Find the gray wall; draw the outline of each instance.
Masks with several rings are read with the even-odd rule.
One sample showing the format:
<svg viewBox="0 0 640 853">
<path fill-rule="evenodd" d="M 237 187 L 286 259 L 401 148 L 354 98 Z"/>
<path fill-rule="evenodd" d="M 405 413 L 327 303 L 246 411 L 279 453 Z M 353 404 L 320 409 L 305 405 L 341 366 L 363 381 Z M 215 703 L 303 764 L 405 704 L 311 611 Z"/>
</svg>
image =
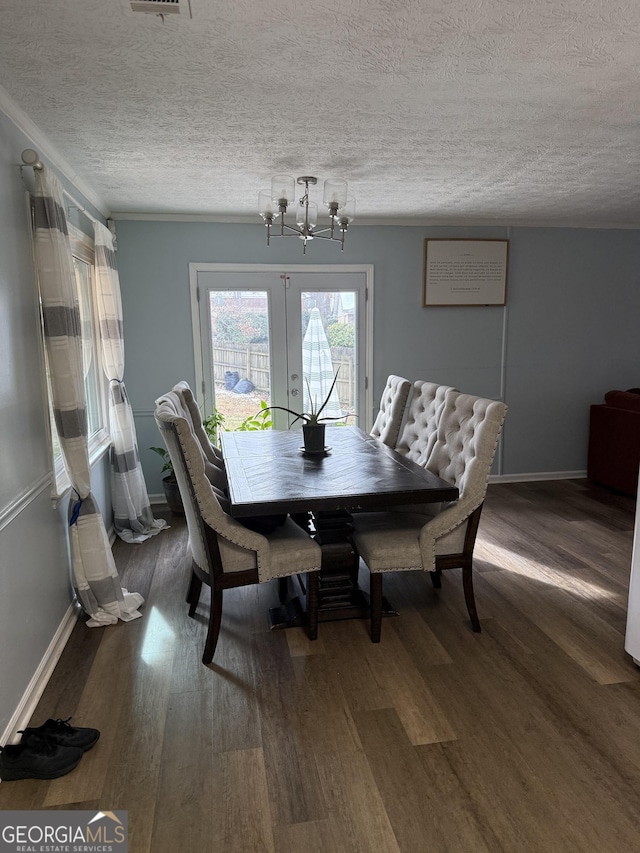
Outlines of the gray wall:
<svg viewBox="0 0 640 853">
<path fill-rule="evenodd" d="M 0 670 L 0 736 L 17 708 L 73 598 L 67 543 L 66 511 L 68 496 L 54 509 L 52 503 L 46 414 L 44 403 L 40 332 L 24 186 L 20 177 L 21 150 L 36 146 L 0 111 L 0 472 Z M 108 471 L 103 460 L 93 467 L 92 482 L 108 528 L 111 524 Z"/>
<path fill-rule="evenodd" d="M 640 236 L 637 231 L 527 228 L 482 228 L 371 227 L 354 224 L 344 252 L 328 244 L 312 244 L 303 258 L 298 240 L 274 239 L 270 248 L 264 244 L 264 226 L 214 223 L 122 220 L 117 223 L 119 267 L 124 306 L 127 386 L 136 417 L 140 450 L 150 493 L 161 493 L 158 459 L 147 448 L 159 441 L 152 415 L 154 399 L 178 380 L 194 381 L 188 266 L 190 262 L 301 264 L 343 263 L 374 264 L 374 397 L 379 397 L 389 372 L 453 385 L 466 392 L 499 398 L 503 382 L 509 410 L 504 430 L 503 445 L 493 472 L 511 476 L 585 471 L 590 403 L 601 401 L 606 390 L 640 385 L 640 338 L 637 328 L 640 311 Z M 508 295 L 506 307 L 422 308 L 423 249 L 425 237 L 510 238 Z"/>
</svg>

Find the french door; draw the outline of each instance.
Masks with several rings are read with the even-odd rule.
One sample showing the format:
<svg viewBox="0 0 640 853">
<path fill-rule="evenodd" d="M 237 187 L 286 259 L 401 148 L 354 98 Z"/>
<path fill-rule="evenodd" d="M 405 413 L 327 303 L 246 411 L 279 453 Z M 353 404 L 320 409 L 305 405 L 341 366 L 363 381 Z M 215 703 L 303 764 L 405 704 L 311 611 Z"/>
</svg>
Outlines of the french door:
<svg viewBox="0 0 640 853">
<path fill-rule="evenodd" d="M 297 412 L 308 412 L 322 405 L 337 372 L 337 380 L 323 414 L 339 423 L 356 424 L 368 430 L 372 408 L 367 385 L 371 367 L 371 301 L 372 269 L 368 267 L 287 267 L 204 264 L 190 264 L 197 392 L 206 415 L 215 408 L 224 418 L 225 429 L 235 429 L 257 414 L 263 405 L 284 407 Z M 295 418 L 275 408 L 269 412 L 274 428 L 288 428 Z"/>
</svg>

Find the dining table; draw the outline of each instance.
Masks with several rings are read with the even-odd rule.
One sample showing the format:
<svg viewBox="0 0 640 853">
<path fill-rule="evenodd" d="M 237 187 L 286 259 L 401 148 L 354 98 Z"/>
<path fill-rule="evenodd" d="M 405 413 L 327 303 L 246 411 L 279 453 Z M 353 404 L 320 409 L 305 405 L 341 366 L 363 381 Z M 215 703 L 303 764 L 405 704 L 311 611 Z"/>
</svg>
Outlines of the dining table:
<svg viewBox="0 0 640 853">
<path fill-rule="evenodd" d="M 459 495 L 457 488 L 355 426 L 326 426 L 325 450 L 311 454 L 304 451 L 301 429 L 222 432 L 220 438 L 227 477 L 231 516 L 242 519 L 288 514 L 313 536 L 322 549 L 318 621 L 352 618 L 367 618 L 370 614 L 368 594 L 358 586 L 359 558 L 350 539 L 352 513 L 402 506 L 456 501 Z M 270 610 L 271 628 L 304 625 L 305 616 L 299 598 L 295 594 Z M 386 599 L 383 611 L 388 615 L 397 613 Z"/>
</svg>

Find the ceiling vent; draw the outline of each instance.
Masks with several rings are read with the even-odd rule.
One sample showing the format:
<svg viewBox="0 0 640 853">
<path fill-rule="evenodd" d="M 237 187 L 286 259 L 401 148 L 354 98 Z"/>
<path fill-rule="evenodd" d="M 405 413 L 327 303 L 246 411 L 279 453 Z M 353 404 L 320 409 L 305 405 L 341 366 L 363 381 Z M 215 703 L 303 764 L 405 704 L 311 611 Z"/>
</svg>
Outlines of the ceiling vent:
<svg viewBox="0 0 640 853">
<path fill-rule="evenodd" d="M 159 15 L 172 14 L 181 14 L 192 17 L 190 5 L 190 0 L 131 0 L 131 8 L 133 12 L 141 12 Z"/>
</svg>

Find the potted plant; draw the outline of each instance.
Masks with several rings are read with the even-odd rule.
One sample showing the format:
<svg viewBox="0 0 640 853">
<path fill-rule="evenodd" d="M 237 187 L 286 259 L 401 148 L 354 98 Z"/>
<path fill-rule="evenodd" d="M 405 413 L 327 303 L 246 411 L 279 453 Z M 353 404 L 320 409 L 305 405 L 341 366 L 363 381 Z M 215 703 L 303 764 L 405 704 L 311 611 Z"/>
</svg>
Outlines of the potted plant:
<svg viewBox="0 0 640 853">
<path fill-rule="evenodd" d="M 173 513 L 184 515 L 184 508 L 175 473 L 168 451 L 164 448 L 156 447 L 149 448 L 159 455 L 163 461 L 162 474 L 168 472 L 167 476 L 162 479 L 166 502 L 169 508 Z"/>
<path fill-rule="evenodd" d="M 339 368 L 338 368 L 330 388 L 321 405 L 317 408 L 317 402 L 312 395 L 308 380 L 305 380 L 309 391 L 309 398 L 311 402 L 311 412 L 297 412 L 285 407 L 277 406 L 263 406 L 262 413 L 269 409 L 278 409 L 294 416 L 294 420 L 291 425 L 292 426 L 299 420 L 303 421 L 302 427 L 304 451 L 308 453 L 322 453 L 325 449 L 325 432 L 326 422 L 342 420 L 344 416 L 332 417 L 321 417 L 322 412 L 328 403 L 338 378 Z"/>
</svg>

